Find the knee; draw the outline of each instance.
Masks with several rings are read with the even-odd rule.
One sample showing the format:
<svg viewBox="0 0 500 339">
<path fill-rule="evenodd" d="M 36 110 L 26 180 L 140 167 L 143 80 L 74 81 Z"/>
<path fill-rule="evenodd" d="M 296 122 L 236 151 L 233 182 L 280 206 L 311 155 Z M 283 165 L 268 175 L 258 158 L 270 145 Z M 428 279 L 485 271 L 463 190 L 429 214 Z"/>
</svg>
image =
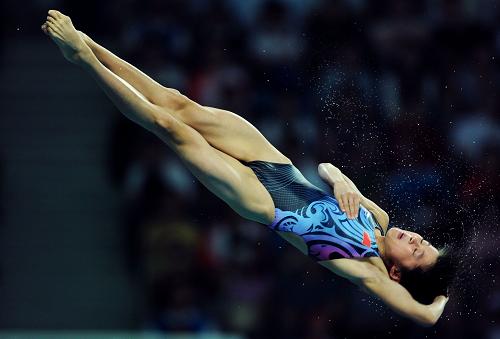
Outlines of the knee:
<svg viewBox="0 0 500 339">
<path fill-rule="evenodd" d="M 276 212 L 274 204 L 266 204 L 263 208 L 262 216 L 264 221 L 265 221 L 266 225 L 270 224 L 274 221 Z"/>
<path fill-rule="evenodd" d="M 171 133 L 175 131 L 178 124 L 174 117 L 169 114 L 165 112 L 161 112 L 157 114 L 156 114 L 154 118 L 154 125 L 157 130 L 166 131 Z"/>
<path fill-rule="evenodd" d="M 170 114 L 164 112 L 157 116 L 154 121 L 154 133 L 169 145 L 175 145 L 176 147 L 180 145 L 191 144 L 193 143 L 192 133 L 186 125 L 179 121 L 174 117 Z"/>
<path fill-rule="evenodd" d="M 176 89 L 165 87 L 163 87 L 163 90 L 170 94 L 178 95 L 182 95 L 180 91 Z"/>
<path fill-rule="evenodd" d="M 163 87 L 163 94 L 161 97 L 160 107 L 161 106 L 170 110 L 174 113 L 185 109 L 188 105 L 192 103 L 192 102 L 189 98 L 182 94 L 177 90 L 169 88 Z"/>
</svg>

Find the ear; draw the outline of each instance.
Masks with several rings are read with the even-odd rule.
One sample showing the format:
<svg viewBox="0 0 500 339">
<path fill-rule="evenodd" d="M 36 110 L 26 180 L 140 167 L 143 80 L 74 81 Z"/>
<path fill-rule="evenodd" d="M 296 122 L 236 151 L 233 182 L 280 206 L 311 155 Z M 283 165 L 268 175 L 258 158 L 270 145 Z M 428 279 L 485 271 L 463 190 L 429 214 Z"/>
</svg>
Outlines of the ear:
<svg viewBox="0 0 500 339">
<path fill-rule="evenodd" d="M 389 271 L 389 275 L 392 280 L 397 282 L 399 283 L 401 279 L 401 273 L 400 269 L 397 266 L 393 264 L 390 269 Z"/>
</svg>

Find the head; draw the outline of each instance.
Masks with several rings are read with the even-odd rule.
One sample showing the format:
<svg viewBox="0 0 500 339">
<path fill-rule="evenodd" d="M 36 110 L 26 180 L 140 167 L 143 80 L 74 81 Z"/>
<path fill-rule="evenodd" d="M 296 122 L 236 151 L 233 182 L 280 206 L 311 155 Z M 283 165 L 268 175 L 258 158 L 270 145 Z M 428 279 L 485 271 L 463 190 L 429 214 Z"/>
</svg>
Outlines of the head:
<svg viewBox="0 0 500 339">
<path fill-rule="evenodd" d="M 417 233 L 408 231 L 394 227 L 389 229 L 384 238 L 384 261 L 388 269 L 391 279 L 400 282 L 400 269 L 411 270 L 419 268 L 425 270 L 433 266 L 440 254 L 438 249 L 433 246 L 430 242 Z"/>
<path fill-rule="evenodd" d="M 396 228 L 391 228 L 387 233 L 384 239 L 384 260 L 391 279 L 398 282 L 402 285 L 411 293 L 415 300 L 425 304 L 430 304 L 437 295 L 447 295 L 447 290 L 453 279 L 456 269 L 456 264 L 454 258 L 450 249 L 446 247 L 438 249 L 432 245 L 429 241 L 417 233 L 403 230 Z"/>
</svg>

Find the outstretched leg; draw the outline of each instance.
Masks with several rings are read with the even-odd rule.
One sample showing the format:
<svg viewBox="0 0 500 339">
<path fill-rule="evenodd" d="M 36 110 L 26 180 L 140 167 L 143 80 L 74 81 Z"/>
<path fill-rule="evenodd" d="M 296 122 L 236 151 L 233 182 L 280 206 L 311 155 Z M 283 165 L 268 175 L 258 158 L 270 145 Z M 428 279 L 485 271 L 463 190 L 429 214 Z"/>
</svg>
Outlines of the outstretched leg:
<svg viewBox="0 0 500 339">
<path fill-rule="evenodd" d="M 129 63 L 123 60 L 105 48 L 98 44 L 85 34 L 80 32 L 83 39 L 102 63 L 115 74 L 126 81 L 151 102 L 171 112 L 179 120 L 190 126 L 199 132 L 212 146 L 237 159 L 246 161 L 257 160 L 265 160 L 273 162 L 290 163 L 289 159 L 280 152 L 251 124 L 241 117 L 229 111 L 200 105 L 183 95 L 179 91 L 163 86 Z"/>
<path fill-rule="evenodd" d="M 232 208 L 243 217 L 268 225 L 274 219 L 274 205 L 269 194 L 261 184 L 251 169 L 243 165 L 235 159 L 209 145 L 205 139 L 194 129 L 178 120 L 165 109 L 145 99 L 138 91 L 108 69 L 100 62 L 85 43 L 75 29 L 70 19 L 57 11 L 49 11 L 49 17 L 44 25 L 48 34 L 61 50 L 66 59 L 80 66 L 94 77 L 96 81 L 122 113 L 132 120 L 160 137 L 169 147 L 175 151 L 193 174 L 212 192 L 227 203 Z"/>
</svg>

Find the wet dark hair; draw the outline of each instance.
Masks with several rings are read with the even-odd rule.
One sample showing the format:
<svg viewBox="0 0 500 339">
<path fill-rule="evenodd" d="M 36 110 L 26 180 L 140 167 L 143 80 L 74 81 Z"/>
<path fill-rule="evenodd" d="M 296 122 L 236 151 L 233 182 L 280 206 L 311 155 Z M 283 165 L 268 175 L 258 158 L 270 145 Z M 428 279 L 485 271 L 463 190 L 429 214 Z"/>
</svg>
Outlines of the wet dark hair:
<svg viewBox="0 0 500 339">
<path fill-rule="evenodd" d="M 449 245 L 439 249 L 439 254 L 436 262 L 432 267 L 425 270 L 420 267 L 412 270 L 401 268 L 401 278 L 399 283 L 407 289 L 415 300 L 423 304 L 431 304 L 437 295 L 449 295 L 449 289 L 453 282 L 457 273 L 458 267 L 458 262 Z"/>
</svg>

